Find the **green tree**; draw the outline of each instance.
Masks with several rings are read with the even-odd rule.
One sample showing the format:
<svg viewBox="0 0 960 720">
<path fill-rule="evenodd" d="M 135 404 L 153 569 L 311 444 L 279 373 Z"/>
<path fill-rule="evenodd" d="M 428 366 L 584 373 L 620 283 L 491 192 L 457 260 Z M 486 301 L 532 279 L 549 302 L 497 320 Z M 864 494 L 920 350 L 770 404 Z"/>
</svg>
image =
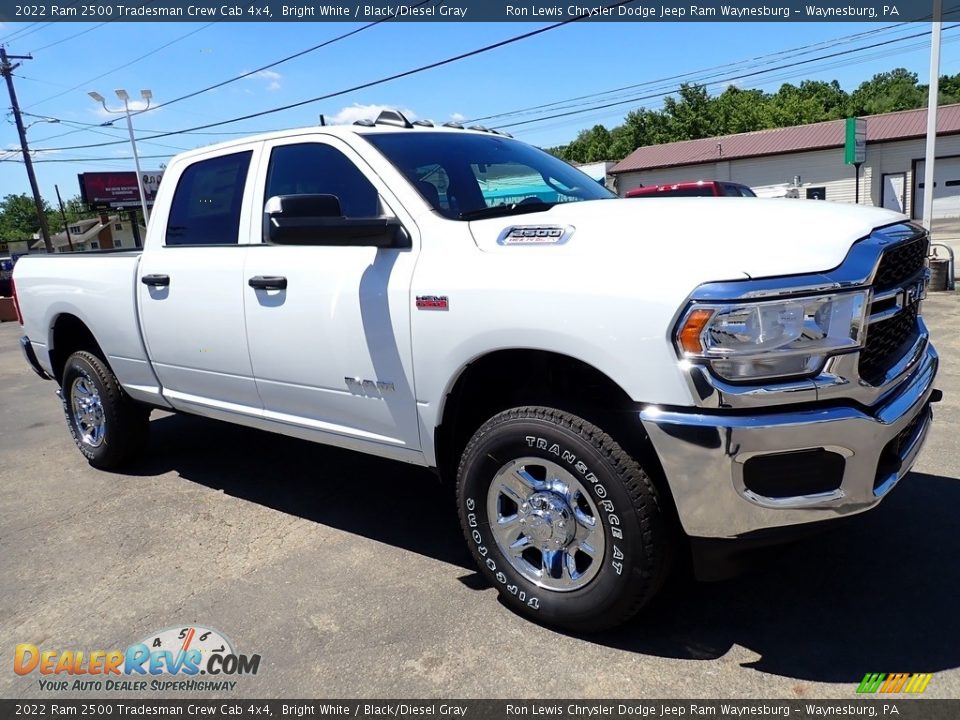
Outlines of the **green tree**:
<svg viewBox="0 0 960 720">
<path fill-rule="evenodd" d="M 926 91 L 918 83 L 918 75 L 903 68 L 898 68 L 892 71 L 876 74 L 872 79 L 861 84 L 850 96 L 849 114 L 853 116 L 862 116 L 918 108 L 924 105 L 926 98 Z"/>
<path fill-rule="evenodd" d="M 941 105 L 952 104 L 960 102 L 960 72 L 952 76 L 945 75 L 940 78 L 938 103 Z M 928 92 L 925 87 L 924 92 Z"/>
<path fill-rule="evenodd" d="M 850 98 L 848 94 L 842 90 L 838 82 L 802 81 L 798 87 L 788 83 L 781 86 L 777 93 L 769 97 L 770 127 L 785 127 L 818 122 L 846 117 Z"/>
<path fill-rule="evenodd" d="M 711 135 L 733 134 L 763 129 L 771 126 L 769 95 L 759 90 L 743 90 L 731 85 L 719 96 L 711 101 L 713 106 L 711 113 L 714 118 L 714 127 Z"/>
<path fill-rule="evenodd" d="M 7 242 L 30 240 L 34 233 L 39 232 L 40 226 L 36 209 L 33 199 L 27 194 L 9 194 L 0 201 L 0 240 Z M 44 201 L 44 210 L 49 215 L 51 207 Z"/>
<path fill-rule="evenodd" d="M 684 83 L 679 87 L 678 98 L 669 95 L 664 101 L 663 113 L 667 117 L 674 140 L 698 139 L 718 134 L 714 131 L 716 127 L 715 104 L 708 94 L 706 86 Z"/>
</svg>

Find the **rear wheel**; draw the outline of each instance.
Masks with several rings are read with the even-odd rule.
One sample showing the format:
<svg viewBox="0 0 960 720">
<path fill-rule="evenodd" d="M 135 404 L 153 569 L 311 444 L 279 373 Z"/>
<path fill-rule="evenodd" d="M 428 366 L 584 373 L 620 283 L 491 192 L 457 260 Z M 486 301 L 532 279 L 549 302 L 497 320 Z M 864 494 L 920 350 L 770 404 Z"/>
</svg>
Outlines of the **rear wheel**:
<svg viewBox="0 0 960 720">
<path fill-rule="evenodd" d="M 61 387 L 65 417 L 72 436 L 78 448 L 93 466 L 102 469 L 114 469 L 133 459 L 142 452 L 147 440 L 149 410 L 137 404 L 126 395 L 113 373 L 99 357 L 87 351 L 78 351 L 69 356 L 65 364 Z"/>
<path fill-rule="evenodd" d="M 630 618 L 656 594 L 669 568 L 671 534 L 656 490 L 643 468 L 601 429 L 576 416 L 546 407 L 520 407 L 500 413 L 483 425 L 468 443 L 461 460 L 457 481 L 458 510 L 468 544 L 479 566 L 509 606 L 523 614 L 546 623 L 582 631 L 592 631 L 614 626 Z"/>
</svg>

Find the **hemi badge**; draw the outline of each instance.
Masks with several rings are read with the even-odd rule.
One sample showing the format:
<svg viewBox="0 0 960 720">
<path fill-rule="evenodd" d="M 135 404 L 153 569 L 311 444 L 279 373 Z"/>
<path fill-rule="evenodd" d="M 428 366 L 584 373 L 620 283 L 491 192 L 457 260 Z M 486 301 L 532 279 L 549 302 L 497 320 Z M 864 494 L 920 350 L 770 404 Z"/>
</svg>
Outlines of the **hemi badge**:
<svg viewBox="0 0 960 720">
<path fill-rule="evenodd" d="M 420 310 L 440 310 L 445 311 L 449 310 L 449 301 L 447 296 L 424 295 L 416 297 L 416 307 Z"/>
</svg>

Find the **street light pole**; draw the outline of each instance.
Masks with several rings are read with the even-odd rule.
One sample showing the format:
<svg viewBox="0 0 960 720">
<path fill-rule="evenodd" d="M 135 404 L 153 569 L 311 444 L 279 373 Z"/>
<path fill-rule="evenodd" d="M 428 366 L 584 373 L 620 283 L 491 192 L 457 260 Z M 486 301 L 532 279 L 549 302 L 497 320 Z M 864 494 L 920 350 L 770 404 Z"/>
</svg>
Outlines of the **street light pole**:
<svg viewBox="0 0 960 720">
<path fill-rule="evenodd" d="M 931 39 L 930 68 L 924 171 L 924 193 L 922 215 L 922 221 L 924 226 L 928 231 L 932 231 L 934 189 L 935 182 L 934 175 L 936 148 L 936 136 L 938 105 L 938 99 L 942 19 L 942 0 L 933 0 Z"/>
<path fill-rule="evenodd" d="M 88 92 L 90 97 L 101 104 L 107 113 L 125 114 L 135 166 L 137 183 L 145 225 L 149 223 L 149 215 L 143 181 L 136 144 L 129 105 L 129 95 L 124 89 L 115 90 L 117 97 L 124 102 L 124 110 L 111 110 L 106 105 L 105 99 L 98 92 Z M 147 103 L 144 110 L 149 109 L 152 96 L 152 91 L 145 89 L 140 91 L 142 97 Z"/>
</svg>

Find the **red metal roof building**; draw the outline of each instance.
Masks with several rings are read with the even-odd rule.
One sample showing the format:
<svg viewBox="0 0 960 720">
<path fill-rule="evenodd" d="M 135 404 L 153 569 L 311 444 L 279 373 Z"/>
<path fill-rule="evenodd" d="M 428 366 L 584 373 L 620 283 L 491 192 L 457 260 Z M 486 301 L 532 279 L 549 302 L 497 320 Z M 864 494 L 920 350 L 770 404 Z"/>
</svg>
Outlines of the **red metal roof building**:
<svg viewBox="0 0 960 720">
<path fill-rule="evenodd" d="M 805 196 L 805 188 L 823 189 L 828 200 L 853 202 L 856 192 L 853 166 L 844 165 L 845 120 L 836 120 L 808 125 L 749 132 L 638 148 L 610 170 L 621 194 L 640 185 L 663 184 L 700 180 L 729 180 L 760 188 L 762 194 L 783 194 L 777 189 L 792 186 L 799 175 L 800 198 Z M 902 210 L 910 214 L 922 175 L 922 162 L 926 129 L 926 108 L 866 117 L 867 156 L 860 175 L 861 201 Z M 938 112 L 938 138 L 935 201 L 942 211 L 960 214 L 960 154 L 960 104 L 941 107 Z M 941 193 L 957 198 L 940 198 Z"/>
</svg>

